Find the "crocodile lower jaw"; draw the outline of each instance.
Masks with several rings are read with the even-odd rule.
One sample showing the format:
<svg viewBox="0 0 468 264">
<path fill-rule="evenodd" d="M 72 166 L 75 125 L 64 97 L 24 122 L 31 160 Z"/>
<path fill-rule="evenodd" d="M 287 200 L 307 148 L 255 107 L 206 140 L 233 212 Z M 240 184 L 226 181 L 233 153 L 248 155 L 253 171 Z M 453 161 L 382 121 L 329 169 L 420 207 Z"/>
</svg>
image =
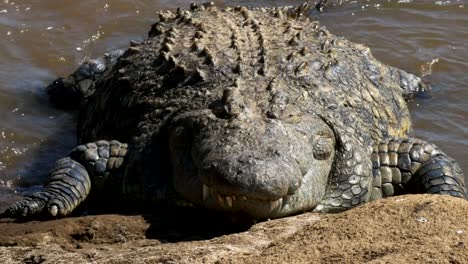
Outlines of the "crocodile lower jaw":
<svg viewBox="0 0 468 264">
<path fill-rule="evenodd" d="M 250 214 L 254 214 L 265 215 L 272 213 L 277 212 L 281 210 L 283 206 L 283 197 L 276 200 L 264 200 L 253 198 L 243 195 L 229 195 L 223 194 L 215 189 L 204 184 L 203 187 L 203 203 L 209 207 L 217 209 L 224 211 L 244 211 Z M 249 212 L 254 210 L 257 212 Z"/>
</svg>

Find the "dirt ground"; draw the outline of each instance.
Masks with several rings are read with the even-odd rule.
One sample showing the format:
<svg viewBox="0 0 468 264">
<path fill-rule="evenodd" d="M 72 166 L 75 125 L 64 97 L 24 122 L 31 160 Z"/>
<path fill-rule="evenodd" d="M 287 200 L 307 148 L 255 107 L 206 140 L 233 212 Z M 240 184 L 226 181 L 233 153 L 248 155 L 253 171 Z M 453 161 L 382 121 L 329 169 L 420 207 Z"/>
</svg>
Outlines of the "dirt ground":
<svg viewBox="0 0 468 264">
<path fill-rule="evenodd" d="M 223 263 L 468 263 L 468 201 L 445 196 L 423 195 L 407 195 L 373 202 L 339 214 L 321 214 L 309 213 L 260 223 L 250 226 L 229 225 L 191 214 L 172 215 L 166 218 L 157 218 L 146 216 L 103 215 L 69 218 L 42 222 L 38 221 L 19 223 L 9 219 L 0 220 L 0 263 Z"/>
</svg>

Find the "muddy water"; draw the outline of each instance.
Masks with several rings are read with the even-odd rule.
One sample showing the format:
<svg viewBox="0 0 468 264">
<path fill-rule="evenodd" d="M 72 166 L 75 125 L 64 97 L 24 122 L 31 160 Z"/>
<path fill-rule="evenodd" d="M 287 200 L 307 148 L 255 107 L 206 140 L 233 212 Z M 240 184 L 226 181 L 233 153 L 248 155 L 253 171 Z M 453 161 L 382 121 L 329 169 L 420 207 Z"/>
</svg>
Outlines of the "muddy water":
<svg viewBox="0 0 468 264">
<path fill-rule="evenodd" d="M 116 0 L 112 1 L 96 0 L 90 1 L 20 0 L 0 0 L 0 210 L 11 199 L 40 186 L 53 160 L 67 153 L 75 144 L 73 115 L 50 107 L 43 87 L 57 76 L 67 75 L 83 60 L 113 49 L 127 46 L 129 41 L 143 39 L 150 26 L 156 19 L 155 12 L 160 9 L 175 8 L 179 6 L 187 7 L 189 1 L 175 0 L 152 1 Z M 325 13 L 312 12 L 311 16 L 318 19 L 334 33 L 370 46 L 375 56 L 387 63 L 424 76 L 433 87 L 432 97 L 410 102 L 417 136 L 435 142 L 460 162 L 463 169 L 468 175 L 468 159 L 465 154 L 468 148 L 468 19 L 468 8 L 463 1 L 407 1 L 351 1 L 332 7 Z M 216 1 L 217 5 L 249 4 L 259 6 L 266 6 L 299 3 L 303 1 L 265 1 Z"/>
</svg>

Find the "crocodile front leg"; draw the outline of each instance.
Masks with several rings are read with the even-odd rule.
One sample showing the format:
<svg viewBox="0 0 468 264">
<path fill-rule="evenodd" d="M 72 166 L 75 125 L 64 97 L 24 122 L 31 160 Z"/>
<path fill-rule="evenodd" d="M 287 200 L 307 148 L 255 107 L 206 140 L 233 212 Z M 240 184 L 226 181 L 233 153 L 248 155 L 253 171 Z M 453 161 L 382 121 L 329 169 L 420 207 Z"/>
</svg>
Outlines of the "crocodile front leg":
<svg viewBox="0 0 468 264">
<path fill-rule="evenodd" d="M 373 168 L 373 186 L 371 194 L 371 200 L 375 200 L 380 198 L 402 193 L 420 193 L 445 194 L 465 198 L 464 177 L 459 165 L 451 158 L 441 151 L 435 145 L 419 139 L 409 138 L 407 139 L 393 139 L 382 142 L 374 148 L 372 156 Z"/>
<path fill-rule="evenodd" d="M 462 198 L 466 197 L 463 174 L 459 166 L 454 160 L 438 149 L 435 145 L 419 139 L 409 138 L 405 139 L 393 139 L 379 143 L 374 148 L 370 159 L 363 149 L 356 144 L 346 143 L 337 153 L 336 158 L 328 184 L 326 193 L 322 201 L 314 210 L 320 212 L 339 212 L 365 202 L 404 193 L 419 193 L 444 194 Z"/>
<path fill-rule="evenodd" d="M 91 191 L 91 186 L 99 190 L 106 189 L 120 185 L 121 181 L 121 170 L 127 151 L 127 145 L 116 141 L 99 141 L 78 146 L 70 153 L 69 157 L 63 158 L 57 161 L 54 167 L 49 174 L 47 182 L 42 190 L 10 206 L 0 217 L 11 217 L 15 218 L 28 217 L 36 215 L 42 215 L 48 217 L 65 216 L 70 214 L 78 205 L 84 201 Z"/>
<path fill-rule="evenodd" d="M 67 157 L 58 160 L 49 175 L 48 180 L 43 190 L 33 194 L 9 207 L 2 215 L 2 217 L 11 217 L 16 218 L 23 217 L 27 217 L 39 214 L 48 214 L 53 216 L 69 214 L 74 208 L 86 198 L 90 191 L 91 187 L 91 182 L 88 174 L 85 168 L 79 163 Z"/>
</svg>

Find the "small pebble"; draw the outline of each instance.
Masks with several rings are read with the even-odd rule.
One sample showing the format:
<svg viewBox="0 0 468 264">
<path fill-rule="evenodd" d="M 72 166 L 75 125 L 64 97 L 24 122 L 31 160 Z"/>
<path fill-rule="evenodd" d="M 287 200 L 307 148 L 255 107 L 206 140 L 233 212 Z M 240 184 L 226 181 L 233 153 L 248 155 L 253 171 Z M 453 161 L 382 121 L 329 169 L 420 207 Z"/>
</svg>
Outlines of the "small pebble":
<svg viewBox="0 0 468 264">
<path fill-rule="evenodd" d="M 425 223 L 429 221 L 425 218 L 423 217 L 422 217 L 421 217 L 417 219 L 418 222 Z"/>
</svg>

